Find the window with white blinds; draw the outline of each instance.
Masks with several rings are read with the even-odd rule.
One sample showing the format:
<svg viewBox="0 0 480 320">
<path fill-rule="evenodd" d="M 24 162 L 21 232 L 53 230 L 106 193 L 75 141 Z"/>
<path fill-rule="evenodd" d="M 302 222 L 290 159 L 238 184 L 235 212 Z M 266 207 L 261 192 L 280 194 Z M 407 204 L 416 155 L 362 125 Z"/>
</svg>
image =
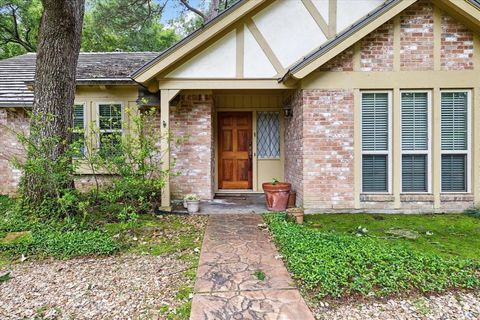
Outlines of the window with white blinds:
<svg viewBox="0 0 480 320">
<path fill-rule="evenodd" d="M 76 148 L 75 153 L 78 153 L 79 156 L 85 154 L 85 123 L 86 125 L 85 104 L 75 104 L 73 108 L 73 127 L 72 138 L 73 148 Z"/>
<path fill-rule="evenodd" d="M 402 173 L 402 192 L 429 192 L 429 175 L 430 141 L 429 137 L 430 127 L 430 92 L 425 92 L 416 91 L 412 92 L 401 92 L 401 117 Z"/>
<path fill-rule="evenodd" d="M 390 116 L 391 96 L 390 92 L 362 92 L 362 188 L 362 192 L 389 192 L 390 176 L 390 147 L 391 143 L 390 122 Z"/>
<path fill-rule="evenodd" d="M 441 169 L 441 182 L 442 192 L 468 192 L 468 176 L 470 140 L 469 133 L 469 91 L 443 91 L 441 94 L 441 146 L 442 150 Z"/>
<path fill-rule="evenodd" d="M 114 155 L 118 153 L 122 135 L 122 105 L 117 103 L 111 104 L 99 104 L 98 107 L 99 135 L 99 148 L 101 156 L 109 156 Z"/>
</svg>

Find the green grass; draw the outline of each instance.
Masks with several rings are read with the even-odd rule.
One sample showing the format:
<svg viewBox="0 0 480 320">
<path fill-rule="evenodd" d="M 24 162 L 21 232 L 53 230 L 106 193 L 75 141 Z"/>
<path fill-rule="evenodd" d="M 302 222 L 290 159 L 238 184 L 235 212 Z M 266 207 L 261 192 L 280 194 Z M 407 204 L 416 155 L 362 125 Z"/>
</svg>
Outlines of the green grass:
<svg viewBox="0 0 480 320">
<path fill-rule="evenodd" d="M 446 257 L 452 256 L 465 258 L 480 259 L 480 220 L 469 216 L 459 214 L 431 215 L 389 214 L 318 214 L 305 216 L 305 225 L 323 232 L 334 231 L 344 234 L 349 234 L 359 226 L 366 227 L 368 236 L 377 237 L 389 243 L 400 243 L 410 245 L 423 252 L 429 252 L 439 254 Z M 387 232 L 392 229 L 399 229 L 411 231 L 419 234 L 417 239 L 394 238 Z"/>
<path fill-rule="evenodd" d="M 317 228 L 303 226 L 288 222 L 283 214 L 271 214 L 264 217 L 282 254 L 285 258 L 287 267 L 313 297 L 320 298 L 327 296 L 335 298 L 360 295 L 367 296 L 385 296 L 393 294 L 415 292 L 439 292 L 454 288 L 480 288 L 480 266 L 478 261 L 445 256 L 413 247 L 401 240 L 392 241 L 370 236 L 358 236 L 353 233 L 361 223 L 354 223 L 351 228 L 346 226 L 343 232 L 339 230 L 341 223 L 336 224 L 335 231 L 332 231 L 333 219 L 330 228 L 317 225 Z M 323 223 L 321 217 L 306 218 L 310 226 Z M 370 227 L 365 222 L 364 227 Z"/>
</svg>

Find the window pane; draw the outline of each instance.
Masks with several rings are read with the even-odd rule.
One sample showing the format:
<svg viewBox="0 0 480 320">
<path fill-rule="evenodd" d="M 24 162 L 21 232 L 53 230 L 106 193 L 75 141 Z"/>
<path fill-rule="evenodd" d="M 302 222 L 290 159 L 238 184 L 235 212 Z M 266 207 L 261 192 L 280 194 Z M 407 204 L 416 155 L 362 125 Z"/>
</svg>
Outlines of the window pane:
<svg viewBox="0 0 480 320">
<path fill-rule="evenodd" d="M 442 188 L 442 192 L 467 192 L 466 177 L 466 164 L 467 158 L 465 154 L 458 155 L 454 154 L 454 155 L 449 154 L 447 155 L 442 155 L 441 172 Z"/>
<path fill-rule="evenodd" d="M 381 151 L 386 151 L 389 149 L 388 122 L 388 93 L 362 93 L 362 147 L 364 151 L 372 151 L 376 150 Z"/>
<path fill-rule="evenodd" d="M 257 151 L 259 159 L 274 158 L 280 158 L 280 127 L 279 112 L 258 112 L 257 117 Z"/>
<path fill-rule="evenodd" d="M 75 154 L 78 155 L 84 155 L 85 153 L 85 137 L 83 132 L 74 132 L 72 135 L 72 139 L 73 147 L 75 150 Z"/>
<path fill-rule="evenodd" d="M 402 150 L 428 150 L 428 94 L 424 92 L 423 93 L 417 92 L 409 92 L 407 93 L 402 93 L 402 109 L 401 113 L 402 121 L 401 125 L 402 129 Z"/>
<path fill-rule="evenodd" d="M 84 106 L 82 105 L 74 105 L 73 114 L 73 128 L 76 129 L 84 129 Z"/>
<path fill-rule="evenodd" d="M 105 130 L 120 129 L 122 128 L 122 121 L 121 104 L 100 104 L 99 107 L 99 125 L 101 130 Z"/>
<path fill-rule="evenodd" d="M 402 192 L 428 192 L 427 180 L 428 172 L 427 159 L 427 155 L 402 155 Z"/>
<path fill-rule="evenodd" d="M 387 163 L 388 155 L 363 155 L 362 168 L 362 177 L 363 192 L 388 192 Z"/>
<path fill-rule="evenodd" d="M 441 131 L 442 150 L 467 150 L 467 132 L 468 128 L 467 124 L 468 118 L 467 92 L 442 92 L 441 109 Z"/>
<path fill-rule="evenodd" d="M 114 156 L 119 154 L 121 145 L 121 137 L 122 139 L 121 133 L 117 132 L 101 132 L 100 135 L 100 155 L 103 156 Z"/>
</svg>

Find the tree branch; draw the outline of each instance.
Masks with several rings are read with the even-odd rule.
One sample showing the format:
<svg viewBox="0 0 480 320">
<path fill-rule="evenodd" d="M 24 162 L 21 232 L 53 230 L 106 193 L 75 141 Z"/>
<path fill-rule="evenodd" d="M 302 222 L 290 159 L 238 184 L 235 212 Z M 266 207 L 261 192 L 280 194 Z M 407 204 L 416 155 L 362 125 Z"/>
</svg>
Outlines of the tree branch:
<svg viewBox="0 0 480 320">
<path fill-rule="evenodd" d="M 204 21 L 206 21 L 206 17 L 204 13 L 190 5 L 188 1 L 189 0 L 180 0 L 181 3 L 189 10 L 200 16 Z"/>
</svg>

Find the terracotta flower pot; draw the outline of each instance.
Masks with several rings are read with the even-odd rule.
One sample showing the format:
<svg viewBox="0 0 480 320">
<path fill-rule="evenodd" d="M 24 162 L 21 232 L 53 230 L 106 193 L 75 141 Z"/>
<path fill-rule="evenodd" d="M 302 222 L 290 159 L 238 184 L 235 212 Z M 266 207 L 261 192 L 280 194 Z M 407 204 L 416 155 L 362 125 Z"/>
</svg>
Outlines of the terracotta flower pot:
<svg viewBox="0 0 480 320">
<path fill-rule="evenodd" d="M 278 182 L 274 184 L 272 183 L 263 183 L 262 186 L 266 196 L 267 209 L 270 211 L 285 211 L 287 207 L 288 200 L 291 188 L 291 184 L 283 182 Z"/>
</svg>

